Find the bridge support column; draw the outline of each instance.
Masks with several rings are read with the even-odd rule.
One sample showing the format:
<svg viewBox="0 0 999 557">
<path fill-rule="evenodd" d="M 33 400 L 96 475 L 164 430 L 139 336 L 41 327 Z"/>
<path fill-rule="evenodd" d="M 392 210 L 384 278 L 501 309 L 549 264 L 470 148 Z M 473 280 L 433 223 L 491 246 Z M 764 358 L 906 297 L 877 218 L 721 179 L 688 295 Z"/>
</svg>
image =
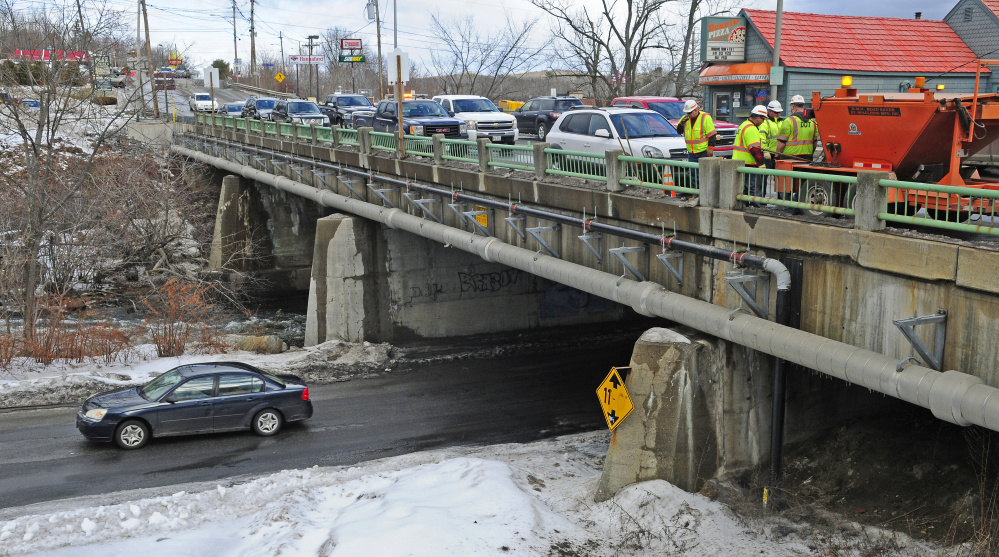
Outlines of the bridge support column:
<svg viewBox="0 0 999 557">
<path fill-rule="evenodd" d="M 313 252 L 313 261 L 310 284 L 304 346 L 312 346 L 327 341 L 327 308 L 330 301 L 328 285 L 328 254 L 330 246 L 337 230 L 346 217 L 341 214 L 336 214 L 318 219 Z"/>
<path fill-rule="evenodd" d="M 248 184 L 246 180 L 234 175 L 228 175 L 223 177 L 209 259 L 209 269 L 219 269 L 229 266 L 235 255 L 244 248 L 243 236 L 244 229 L 242 222 L 239 198 L 248 191 Z"/>
<path fill-rule="evenodd" d="M 636 408 L 614 431 L 597 490 L 596 501 L 606 500 L 630 483 L 662 478 L 687 491 L 697 492 L 708 478 L 746 469 L 758 464 L 769 449 L 770 376 L 764 357 L 758 353 L 693 331 L 656 328 L 647 331 L 636 343 L 626 384 Z"/>
</svg>

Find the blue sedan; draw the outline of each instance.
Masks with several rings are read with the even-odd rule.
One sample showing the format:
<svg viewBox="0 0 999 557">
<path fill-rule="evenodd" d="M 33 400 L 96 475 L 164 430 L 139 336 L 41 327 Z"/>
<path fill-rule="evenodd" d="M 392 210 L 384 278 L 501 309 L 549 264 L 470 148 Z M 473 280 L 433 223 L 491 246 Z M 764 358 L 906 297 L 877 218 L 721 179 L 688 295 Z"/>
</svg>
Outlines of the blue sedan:
<svg viewBox="0 0 999 557">
<path fill-rule="evenodd" d="M 274 375 L 247 364 L 232 362 L 212 362 L 183 365 L 166 372 L 144 386 L 116 390 L 91 396 L 79 410 L 76 421 L 77 428 L 88 440 L 113 441 L 123 449 L 140 449 L 153 437 L 159 437 L 252 429 L 258 436 L 276 435 L 283 423 L 310 418 L 313 412 L 307 385 L 297 377 L 289 375 Z"/>
</svg>

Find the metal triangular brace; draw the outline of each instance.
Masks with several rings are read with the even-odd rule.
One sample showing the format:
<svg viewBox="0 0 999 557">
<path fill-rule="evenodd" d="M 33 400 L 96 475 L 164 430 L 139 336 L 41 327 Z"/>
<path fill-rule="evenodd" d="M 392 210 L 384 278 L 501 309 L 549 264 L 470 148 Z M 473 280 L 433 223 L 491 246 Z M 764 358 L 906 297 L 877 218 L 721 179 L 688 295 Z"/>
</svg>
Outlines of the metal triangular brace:
<svg viewBox="0 0 999 557">
<path fill-rule="evenodd" d="M 514 230 L 523 240 L 526 240 L 526 236 L 525 232 L 522 227 L 522 225 L 526 220 L 526 218 L 522 216 L 511 216 L 504 219 Z"/>
<path fill-rule="evenodd" d="M 672 252 L 655 255 L 661 261 L 670 273 L 677 281 L 679 286 L 683 286 L 683 274 L 684 254 L 681 252 Z M 675 266 L 672 260 L 676 260 L 677 264 Z"/>
<path fill-rule="evenodd" d="M 331 191 L 335 190 L 327 179 L 329 175 L 327 172 L 323 171 L 322 172 L 314 168 L 312 170 L 314 177 L 319 179 L 319 181 L 323 184 L 325 188 Z"/>
<path fill-rule="evenodd" d="M 397 190 L 394 188 L 389 188 L 379 189 L 375 187 L 377 183 L 371 182 L 366 184 L 368 189 L 381 199 L 383 202 L 383 206 L 387 205 L 392 208 L 398 208 L 385 194 L 385 192 L 394 192 Z"/>
<path fill-rule="evenodd" d="M 441 202 L 441 200 L 437 198 L 423 198 L 415 199 L 411 196 L 415 194 L 407 192 L 402 194 L 404 197 L 421 210 L 424 218 L 429 216 L 438 223 L 442 223 L 443 211 L 441 217 L 440 217 L 426 206 L 428 204 Z"/>
<path fill-rule="evenodd" d="M 897 326 L 916 352 L 928 366 L 937 371 L 941 371 L 945 344 L 947 309 L 938 309 L 936 314 L 909 318 L 905 319 L 893 320 L 893 324 Z M 933 354 L 914 331 L 914 327 L 922 324 L 935 324 L 935 338 Z M 901 369 L 901 365 L 909 358 L 898 363 L 897 369 Z"/>
<path fill-rule="evenodd" d="M 353 185 L 361 181 L 355 180 L 349 180 L 345 179 L 341 176 L 337 176 L 337 179 L 352 193 L 360 200 L 364 201 L 365 199 L 354 187 Z"/>
<path fill-rule="evenodd" d="M 447 206 L 457 215 L 459 219 L 463 224 L 467 222 L 468 218 L 465 216 L 465 203 L 451 203 Z"/>
<path fill-rule="evenodd" d="M 626 253 L 645 251 L 646 246 L 632 247 L 622 246 L 624 247 L 610 248 L 608 251 L 621 261 L 626 270 L 632 273 L 632 274 L 639 282 L 643 282 L 647 279 L 639 272 L 637 268 L 628 261 L 625 256 Z"/>
<path fill-rule="evenodd" d="M 769 274 L 748 272 L 744 269 L 738 269 L 738 270 L 727 272 L 724 279 L 738 294 L 742 300 L 746 302 L 757 316 L 764 319 L 768 319 L 769 297 Z M 756 283 L 764 282 L 763 295 L 763 301 L 762 306 L 756 302 Z M 753 283 L 753 293 L 749 292 L 744 283 Z"/>
<path fill-rule="evenodd" d="M 560 229 L 558 225 L 545 227 L 537 227 L 527 228 L 527 230 L 541 245 L 546 251 L 554 257 L 560 258 L 559 253 L 546 242 L 541 236 L 541 232 L 552 231 L 559 231 Z"/>
<path fill-rule="evenodd" d="M 492 211 L 488 210 L 486 211 L 470 211 L 463 213 L 467 218 L 467 222 L 470 222 L 474 228 L 481 232 L 485 237 L 492 237 L 492 235 L 487 228 L 482 225 L 477 221 L 476 217 L 480 215 L 491 215 Z"/>
<path fill-rule="evenodd" d="M 598 262 L 602 263 L 602 235 L 597 232 L 591 232 L 578 236 L 578 237 L 596 258 Z M 596 240 L 596 248 L 591 244 L 591 240 Z"/>
</svg>

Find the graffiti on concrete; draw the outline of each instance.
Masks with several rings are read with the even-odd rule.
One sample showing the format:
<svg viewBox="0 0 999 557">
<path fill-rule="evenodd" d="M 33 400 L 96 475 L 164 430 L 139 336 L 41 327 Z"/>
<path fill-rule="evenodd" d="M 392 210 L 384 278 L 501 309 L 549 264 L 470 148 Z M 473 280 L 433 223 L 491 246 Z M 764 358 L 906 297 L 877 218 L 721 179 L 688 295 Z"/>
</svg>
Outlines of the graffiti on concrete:
<svg viewBox="0 0 999 557">
<path fill-rule="evenodd" d="M 506 270 L 488 273 L 474 273 L 458 272 L 462 293 L 467 292 L 474 292 L 478 293 L 487 292 L 496 292 L 513 285 L 521 278 L 523 271 L 516 269 L 506 269 Z"/>
<path fill-rule="evenodd" d="M 442 295 L 451 290 L 446 287 L 448 286 L 437 283 L 427 283 L 422 286 L 414 286 L 410 287 L 410 295 L 411 299 L 418 299 L 425 298 L 435 302 Z"/>
</svg>

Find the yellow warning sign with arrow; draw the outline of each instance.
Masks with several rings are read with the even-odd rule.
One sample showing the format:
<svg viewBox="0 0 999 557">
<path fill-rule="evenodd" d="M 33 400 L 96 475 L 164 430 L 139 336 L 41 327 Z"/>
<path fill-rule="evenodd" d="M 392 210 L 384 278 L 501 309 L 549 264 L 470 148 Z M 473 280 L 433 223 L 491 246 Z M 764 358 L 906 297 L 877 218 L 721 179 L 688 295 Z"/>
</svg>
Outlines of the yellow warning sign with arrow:
<svg viewBox="0 0 999 557">
<path fill-rule="evenodd" d="M 283 82 L 286 77 L 283 73 L 279 72 L 275 75 L 275 78 L 278 82 L 279 83 Z"/>
<path fill-rule="evenodd" d="M 634 405 L 619 373 L 616 367 L 612 367 L 609 373 L 597 389 L 596 393 L 609 428 L 612 432 L 634 409 Z"/>
</svg>

